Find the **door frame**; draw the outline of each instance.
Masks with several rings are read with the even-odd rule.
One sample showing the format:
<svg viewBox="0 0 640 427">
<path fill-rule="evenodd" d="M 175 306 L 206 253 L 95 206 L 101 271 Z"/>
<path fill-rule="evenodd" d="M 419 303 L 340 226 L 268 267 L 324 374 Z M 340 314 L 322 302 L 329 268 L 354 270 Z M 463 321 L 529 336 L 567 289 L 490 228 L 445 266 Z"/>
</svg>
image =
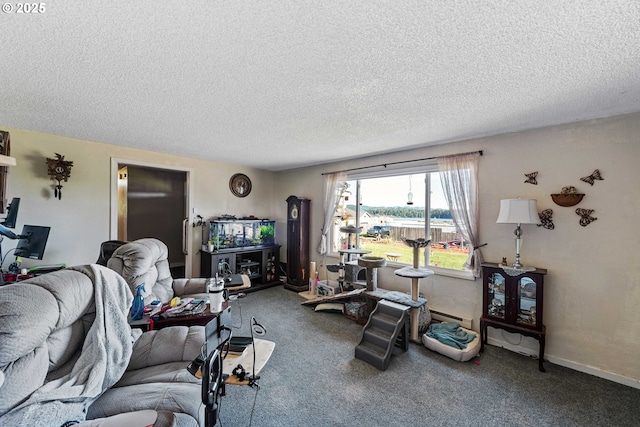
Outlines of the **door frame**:
<svg viewBox="0 0 640 427">
<path fill-rule="evenodd" d="M 190 224 L 191 220 L 193 193 L 192 183 L 194 170 L 192 168 L 142 161 L 120 158 L 111 157 L 110 190 L 110 239 L 116 240 L 118 235 L 118 171 L 120 167 L 128 165 L 175 171 L 184 172 L 186 175 L 185 189 L 186 201 L 186 212 L 185 219 L 187 223 L 182 225 L 183 243 L 183 252 L 185 252 L 185 277 L 192 278 L 192 258 L 191 256 L 193 241 Z M 186 236 L 186 241 L 183 240 Z"/>
</svg>

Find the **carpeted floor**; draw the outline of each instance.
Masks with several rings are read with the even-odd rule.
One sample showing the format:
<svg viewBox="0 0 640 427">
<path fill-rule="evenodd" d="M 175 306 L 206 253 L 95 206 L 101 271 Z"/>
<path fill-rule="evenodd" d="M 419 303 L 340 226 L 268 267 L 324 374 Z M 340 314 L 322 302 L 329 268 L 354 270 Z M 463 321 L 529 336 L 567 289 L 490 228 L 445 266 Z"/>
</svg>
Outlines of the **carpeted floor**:
<svg viewBox="0 0 640 427">
<path fill-rule="evenodd" d="M 354 350 L 359 341 L 362 326 L 336 313 L 314 312 L 311 307 L 299 305 L 303 301 L 300 296 L 279 286 L 252 293 L 231 303 L 235 335 L 250 335 L 249 325 L 252 316 L 267 329 L 264 338 L 277 343 L 273 355 L 261 373 L 259 390 L 249 387 L 227 386 L 227 394 L 222 400 L 219 420 L 222 426 L 394 426 L 405 425 L 462 426 L 640 426 L 640 390 L 545 362 L 546 373 L 539 372 L 537 360 L 489 345 L 481 356 L 469 362 L 456 362 L 412 342 L 407 353 L 395 352 L 387 371 L 381 371 L 354 357 Z"/>
</svg>

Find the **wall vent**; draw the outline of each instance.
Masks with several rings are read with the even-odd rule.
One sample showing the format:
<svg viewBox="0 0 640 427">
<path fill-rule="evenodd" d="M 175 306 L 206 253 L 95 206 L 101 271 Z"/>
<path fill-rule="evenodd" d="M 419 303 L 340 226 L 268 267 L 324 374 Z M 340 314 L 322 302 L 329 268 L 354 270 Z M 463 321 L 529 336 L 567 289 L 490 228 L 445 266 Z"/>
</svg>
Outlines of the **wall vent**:
<svg viewBox="0 0 640 427">
<path fill-rule="evenodd" d="M 455 314 L 447 313 L 443 311 L 431 308 L 429 308 L 431 315 L 432 319 L 442 322 L 456 322 L 460 324 L 460 326 L 466 329 L 472 329 L 472 319 L 467 317 L 460 316 Z"/>
</svg>

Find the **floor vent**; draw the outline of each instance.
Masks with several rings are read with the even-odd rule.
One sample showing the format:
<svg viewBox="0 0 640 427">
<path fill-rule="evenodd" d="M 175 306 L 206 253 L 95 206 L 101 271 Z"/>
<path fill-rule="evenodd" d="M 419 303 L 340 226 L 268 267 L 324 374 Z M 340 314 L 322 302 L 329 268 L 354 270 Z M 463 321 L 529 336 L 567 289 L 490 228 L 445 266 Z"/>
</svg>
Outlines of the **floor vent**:
<svg viewBox="0 0 640 427">
<path fill-rule="evenodd" d="M 468 329 L 472 329 L 472 319 L 465 317 L 444 312 L 433 308 L 429 308 L 431 315 L 432 319 L 437 320 L 441 322 L 455 322 L 459 323 L 461 327 Z"/>
</svg>

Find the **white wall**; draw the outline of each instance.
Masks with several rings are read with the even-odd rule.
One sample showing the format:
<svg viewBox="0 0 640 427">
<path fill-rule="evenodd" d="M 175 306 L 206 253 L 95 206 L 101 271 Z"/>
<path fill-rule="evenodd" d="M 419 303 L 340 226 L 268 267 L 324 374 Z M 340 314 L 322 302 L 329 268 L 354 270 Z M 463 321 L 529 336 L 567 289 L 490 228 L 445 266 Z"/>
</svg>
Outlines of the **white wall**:
<svg viewBox="0 0 640 427">
<path fill-rule="evenodd" d="M 322 173 L 356 167 L 478 150 L 485 150 L 480 162 L 480 211 L 481 241 L 489 243 L 482 251 L 486 261 L 499 262 L 504 255 L 514 262 L 514 225 L 496 224 L 500 199 L 518 197 L 537 198 L 539 210 L 553 208 L 554 231 L 530 225 L 523 226 L 522 261 L 527 264 L 549 269 L 545 281 L 544 321 L 547 327 L 546 354 L 550 361 L 640 387 L 640 260 L 638 223 L 640 219 L 640 192 L 635 186 L 640 180 L 640 114 L 627 115 L 462 142 L 278 173 L 275 199 L 282 200 L 276 217 L 285 218 L 284 199 L 291 194 L 312 199 L 311 231 L 312 251 L 311 258 L 318 263 L 335 263 L 335 259 L 321 259 L 315 250 L 322 225 Z M 473 317 L 477 330 L 482 309 L 481 282 L 435 276 L 424 281 L 421 288 L 432 306 Z M 549 195 L 570 184 L 587 195 L 578 207 L 593 209 L 597 221 L 586 227 L 579 226 L 575 209 L 556 206 Z M 409 291 L 411 282 L 393 275 L 393 267 L 378 272 L 379 286 L 390 289 Z M 490 342 L 509 347 L 508 342 L 519 343 L 521 336 L 490 329 Z M 517 350 L 537 354 L 537 341 L 524 337 Z M 590 186 L 579 179 L 592 173 L 598 167 L 605 179 Z M 539 171 L 538 185 L 525 184 L 525 173 Z"/>
<path fill-rule="evenodd" d="M 95 262 L 98 256 L 100 242 L 110 239 L 110 178 L 111 158 L 115 158 L 192 169 L 193 198 L 192 204 L 205 219 L 222 214 L 230 214 L 238 216 L 252 215 L 269 218 L 275 208 L 273 173 L 257 169 L 184 157 L 180 157 L 105 144 L 3 127 L 11 133 L 11 155 L 16 158 L 17 166 L 9 169 L 7 200 L 20 196 L 21 202 L 16 230 L 22 230 L 22 224 L 47 225 L 52 227 L 43 261 L 23 260 L 25 266 L 59 263 L 74 265 Z M 54 158 L 57 152 L 73 163 L 69 182 L 63 182 L 62 200 L 54 199 L 53 186 L 47 174 L 46 157 Z M 237 198 L 231 194 L 228 183 L 231 176 L 239 172 L 247 174 L 252 180 L 253 190 L 246 198 Z M 201 243 L 201 228 L 192 228 L 193 244 L 192 273 L 199 277 L 200 257 L 197 253 Z M 16 242 L 6 239 L 3 243 L 3 253 L 14 247 Z M 14 257 L 10 256 L 4 265 L 5 269 Z"/>
</svg>

